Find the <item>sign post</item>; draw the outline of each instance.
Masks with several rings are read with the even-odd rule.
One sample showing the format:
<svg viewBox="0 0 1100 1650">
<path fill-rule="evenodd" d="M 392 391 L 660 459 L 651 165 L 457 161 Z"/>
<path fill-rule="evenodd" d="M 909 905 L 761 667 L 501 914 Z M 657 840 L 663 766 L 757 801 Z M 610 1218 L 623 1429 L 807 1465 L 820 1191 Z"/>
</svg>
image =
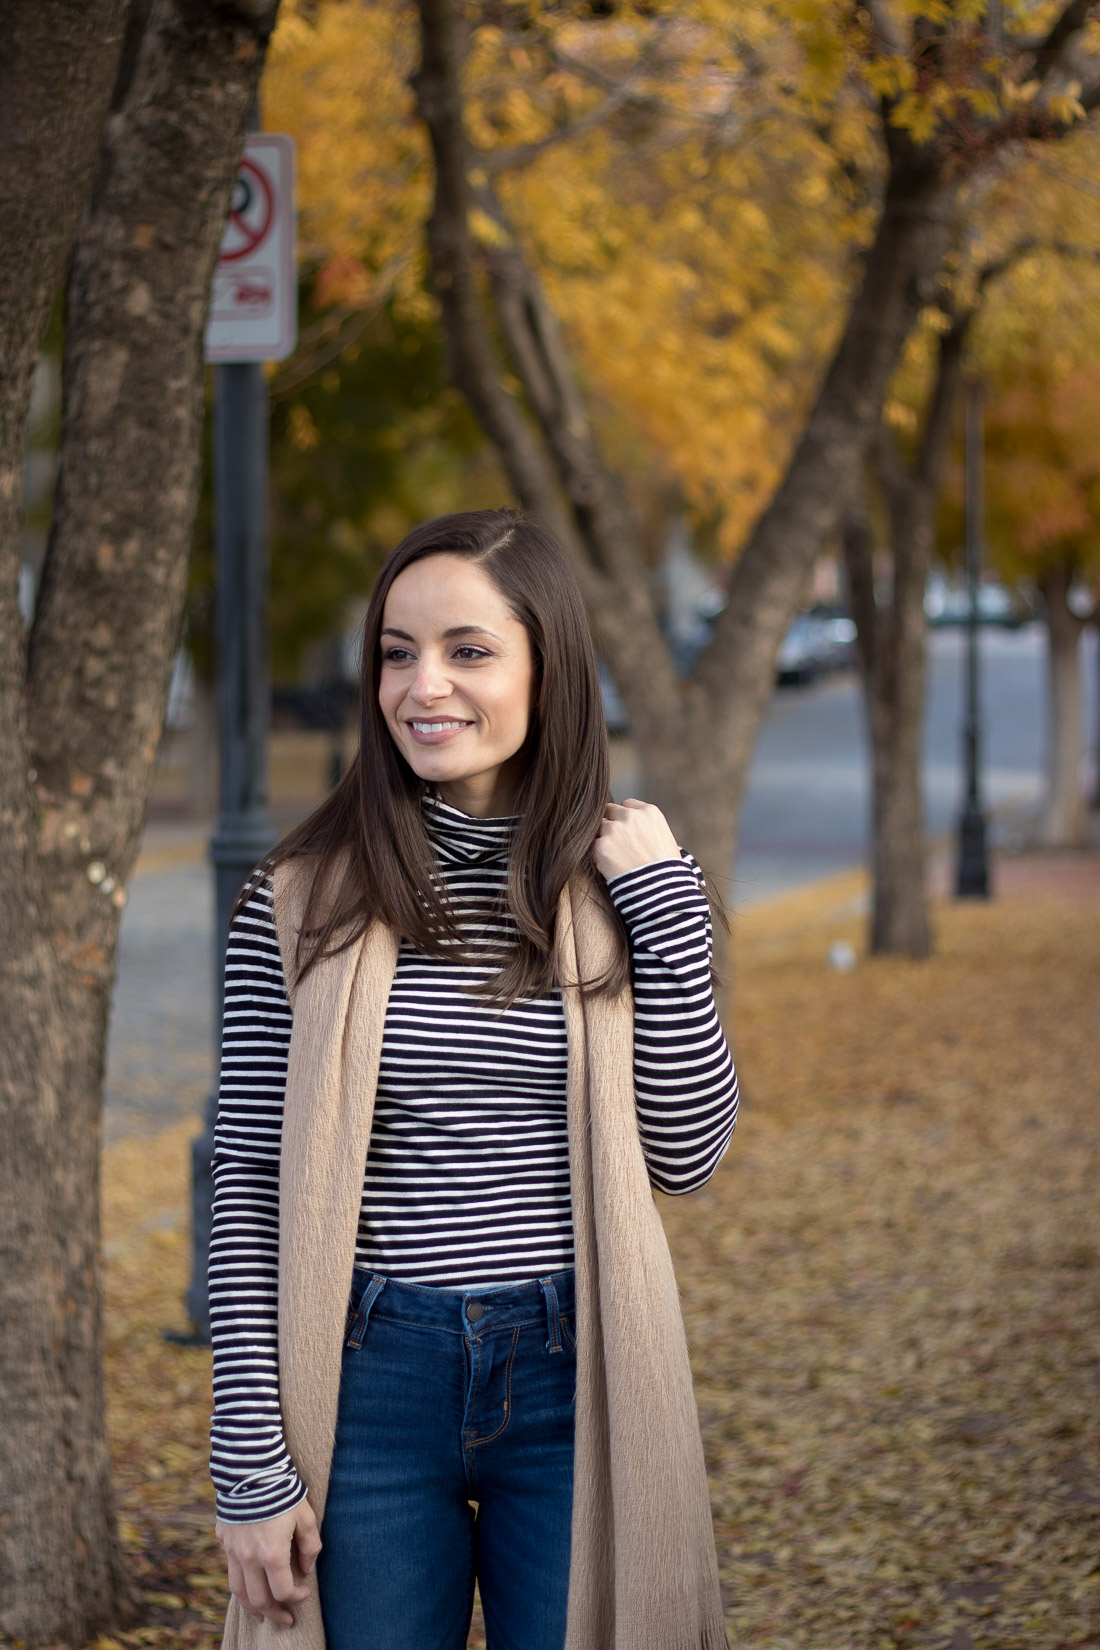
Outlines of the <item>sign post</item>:
<svg viewBox="0 0 1100 1650">
<path fill-rule="evenodd" d="M 246 140 L 214 277 L 206 336 L 206 360 L 216 363 L 214 469 L 220 783 L 218 820 L 209 847 L 215 882 L 215 1049 L 221 1042 L 224 961 L 233 904 L 241 885 L 275 839 L 267 798 L 267 741 L 270 701 L 267 635 L 268 564 L 267 527 L 268 413 L 262 362 L 289 356 L 296 343 L 297 294 L 293 140 L 281 134 L 251 133 Z M 193 1144 L 192 1277 L 186 1300 L 196 1343 L 210 1343 L 210 1317 L 207 1284 L 213 1201 L 212 1167 L 217 1104 L 216 1086 L 206 1104 L 203 1133 Z"/>
</svg>

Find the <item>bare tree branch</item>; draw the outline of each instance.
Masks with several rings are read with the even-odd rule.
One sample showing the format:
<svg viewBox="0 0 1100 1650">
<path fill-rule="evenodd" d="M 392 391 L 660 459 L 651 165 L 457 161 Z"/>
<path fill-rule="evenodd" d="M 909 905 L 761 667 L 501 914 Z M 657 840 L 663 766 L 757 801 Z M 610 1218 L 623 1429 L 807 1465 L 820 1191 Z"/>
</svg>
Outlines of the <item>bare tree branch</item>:
<svg viewBox="0 0 1100 1650">
<path fill-rule="evenodd" d="M 1036 253 L 1048 253 L 1055 256 L 1071 258 L 1100 263 L 1100 247 L 1090 247 L 1075 243 L 1053 241 L 1030 237 L 1016 243 L 1001 256 L 988 262 L 978 273 L 977 286 L 979 294 L 983 293 L 988 285 L 1026 257 Z"/>
<path fill-rule="evenodd" d="M 896 56 L 907 55 L 909 47 L 897 24 L 897 22 L 885 0 L 864 0 L 858 10 L 865 12 L 870 19 L 872 27 L 872 36 L 877 50 Z"/>
<path fill-rule="evenodd" d="M 366 302 L 355 305 L 345 305 L 320 318 L 302 331 L 296 352 L 269 382 L 269 396 L 272 401 L 280 400 L 296 391 L 339 358 L 359 337 L 392 295 L 398 278 L 410 261 L 410 254 L 401 254 L 387 262 L 377 274 Z M 311 352 L 303 357 L 303 346 Z"/>
<path fill-rule="evenodd" d="M 1096 9 L 1095 0 L 1068 0 L 1067 4 L 1034 52 L 1032 73 L 1029 78 L 1036 80 L 1042 86 L 1062 67 L 1073 44 Z"/>
<path fill-rule="evenodd" d="M 1100 248 L 1030 237 L 1016 243 L 1000 256 L 987 262 L 977 273 L 973 300 L 956 310 L 946 305 L 951 324 L 939 339 L 937 371 L 913 468 L 913 479 L 919 483 L 937 490 L 950 435 L 954 407 L 962 377 L 965 352 L 970 333 L 991 284 L 1028 256 L 1043 253 L 1100 263 Z M 889 461 L 880 465 L 880 473 L 890 475 Z"/>
<path fill-rule="evenodd" d="M 684 108 L 654 94 L 638 90 L 636 83 L 640 77 L 642 64 L 632 72 L 626 85 L 630 85 L 629 95 L 624 98 L 624 104 L 693 127 L 707 127 L 727 131 L 732 116 L 729 108 L 718 111 Z M 597 66 L 566 52 L 552 42 L 547 42 L 547 49 L 551 62 L 555 65 L 588 80 L 592 84 L 614 95 L 625 84 Z"/>
<path fill-rule="evenodd" d="M 503 368 L 482 306 L 469 230 L 471 155 L 463 117 L 461 74 L 466 42 L 466 25 L 448 0 L 420 0 L 423 57 L 411 81 L 431 141 L 435 166 L 435 191 L 427 238 L 437 294 L 443 313 L 451 379 L 462 391 L 498 451 L 521 505 L 540 518 L 560 537 L 583 572 L 584 560 L 576 531 L 563 507 L 557 483 L 544 453 L 528 425 L 522 406 L 503 384 Z"/>
<path fill-rule="evenodd" d="M 1100 184 L 1086 174 L 1079 173 L 1054 161 L 1046 154 L 1037 151 L 1031 157 L 1035 164 L 1057 178 L 1068 181 L 1076 188 L 1096 198 L 1100 198 Z"/>
<path fill-rule="evenodd" d="M 562 123 L 542 138 L 529 143 L 500 149 L 475 151 L 479 166 L 491 176 L 505 170 L 518 169 L 530 164 L 550 148 L 566 143 L 595 129 L 607 121 L 634 99 L 635 94 L 632 80 L 628 80 L 613 91 L 600 103 L 575 120 Z"/>
<path fill-rule="evenodd" d="M 950 443 L 955 407 L 962 378 L 967 339 L 978 311 L 976 302 L 955 316 L 949 329 L 940 336 L 936 374 L 928 404 L 913 471 L 914 481 L 934 495 L 939 493 L 940 482 Z"/>
<path fill-rule="evenodd" d="M 498 200 L 487 187 L 477 192 L 478 203 L 491 213 L 502 231 L 501 241 L 485 253 L 501 329 L 577 520 L 595 566 L 629 585 L 636 581 L 637 559 L 631 547 L 637 533 L 625 519 L 615 483 L 604 465 L 560 328 Z"/>
</svg>

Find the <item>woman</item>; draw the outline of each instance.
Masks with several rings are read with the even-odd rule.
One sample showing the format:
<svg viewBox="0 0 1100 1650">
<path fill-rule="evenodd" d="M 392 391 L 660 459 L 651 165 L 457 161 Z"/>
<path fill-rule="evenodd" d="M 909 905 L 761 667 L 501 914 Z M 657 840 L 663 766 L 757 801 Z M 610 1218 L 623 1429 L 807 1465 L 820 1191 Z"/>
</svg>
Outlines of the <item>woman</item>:
<svg viewBox="0 0 1100 1650">
<path fill-rule="evenodd" d="M 228 946 L 211 1274 L 215 1383 L 212 1466 L 232 1594 L 225 1644 L 260 1644 L 274 1626 L 286 1641 L 336 1650 L 462 1650 L 477 1577 L 491 1650 L 710 1650 L 725 1642 L 698 1427 L 673 1275 L 649 1186 L 686 1193 L 708 1180 L 733 1133 L 738 1089 L 710 990 L 710 911 L 700 875 L 654 806 L 611 803 L 597 667 L 577 582 L 560 548 L 511 510 L 442 517 L 410 533 L 381 570 L 365 620 L 359 755 L 335 792 L 265 860 L 239 899 Z"/>
</svg>

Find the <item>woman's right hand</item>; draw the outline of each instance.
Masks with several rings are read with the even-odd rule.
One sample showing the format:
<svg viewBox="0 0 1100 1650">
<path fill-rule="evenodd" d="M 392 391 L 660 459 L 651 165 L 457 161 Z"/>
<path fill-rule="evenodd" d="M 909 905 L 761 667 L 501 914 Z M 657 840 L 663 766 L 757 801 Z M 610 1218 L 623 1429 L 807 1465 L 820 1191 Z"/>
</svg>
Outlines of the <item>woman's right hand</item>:
<svg viewBox="0 0 1100 1650">
<path fill-rule="evenodd" d="M 311 1589 L 306 1583 L 295 1583 L 292 1567 L 292 1555 L 302 1575 L 312 1573 L 321 1545 L 315 1514 L 305 1498 L 296 1507 L 270 1520 L 245 1524 L 217 1521 L 216 1534 L 227 1555 L 230 1591 L 254 1619 L 282 1627 L 294 1626 L 293 1606 L 309 1596 Z"/>
</svg>

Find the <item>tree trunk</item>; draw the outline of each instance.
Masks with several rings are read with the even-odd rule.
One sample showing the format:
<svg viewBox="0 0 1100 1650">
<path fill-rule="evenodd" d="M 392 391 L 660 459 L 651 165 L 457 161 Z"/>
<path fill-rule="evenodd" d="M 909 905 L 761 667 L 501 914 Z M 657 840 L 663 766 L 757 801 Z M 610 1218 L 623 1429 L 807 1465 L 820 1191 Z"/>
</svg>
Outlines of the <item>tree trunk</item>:
<svg viewBox="0 0 1100 1650">
<path fill-rule="evenodd" d="M 54 1194 L 58 1155 L 64 1153 L 65 1063 L 55 954 L 40 920 L 45 900 L 27 755 L 25 688 L 26 636 L 17 598 L 23 451 L 31 387 L 39 349 L 92 175 L 122 43 L 123 0 L 103 0 L 80 7 L 54 0 L 14 0 L 5 10 L 0 49 L 0 107 L 4 114 L 0 158 L 0 826 L 0 910 L 4 911 L 0 989 L 0 1318 L 7 1330 L 0 1340 L 0 1485 L 0 1629 L 39 1643 L 86 1622 L 90 1628 L 110 1620 L 119 1583 L 118 1549 L 95 1505 L 104 1498 L 106 1461 L 101 1424 L 91 1439 L 82 1439 L 60 1357 L 80 1288 L 73 1286 L 67 1203 Z M 48 1439 L 38 1425 L 43 1413 L 51 1419 Z"/>
<path fill-rule="evenodd" d="M 917 448 L 910 465 L 904 461 L 893 433 L 882 424 L 871 452 L 871 466 L 885 507 L 891 570 L 889 595 L 875 591 L 874 550 L 863 487 L 850 499 L 841 536 L 851 599 L 857 630 L 871 762 L 872 814 L 870 950 L 874 954 L 900 954 L 919 959 L 931 954 L 932 938 L 925 878 L 926 859 L 922 783 L 926 627 L 924 593 L 935 540 L 936 511 L 960 383 L 966 342 L 977 308 L 972 306 L 956 314 L 947 332 L 940 337 L 936 371 Z"/>
<path fill-rule="evenodd" d="M 5 910 L 19 916 L 0 980 L 5 1128 L 0 1149 L 0 1321 L 20 1324 L 20 1334 L 0 1339 L 0 1480 L 4 1485 L 0 1628 L 30 1643 L 83 1643 L 117 1619 L 123 1590 L 104 1428 L 99 1240 L 99 1124 L 107 1016 L 123 890 L 136 856 L 180 623 L 192 521 L 197 500 L 202 409 L 202 336 L 213 264 L 274 14 L 274 3 L 238 9 L 209 0 L 157 0 L 135 11 L 88 208 L 72 256 L 68 290 L 61 459 L 54 517 L 26 671 L 7 669 L 0 687 L 4 798 L 34 790 L 35 829 L 2 820 Z M 11 737 L 26 702 L 26 737 Z"/>
<path fill-rule="evenodd" d="M 1080 769 L 1082 738 L 1080 699 L 1080 640 L 1085 622 L 1070 609 L 1067 599 L 1072 581 L 1072 568 L 1065 564 L 1043 575 L 1039 582 L 1046 604 L 1048 643 L 1048 703 L 1047 796 L 1039 830 L 1039 839 L 1046 847 L 1077 848 L 1085 844 L 1085 799 Z"/>
<path fill-rule="evenodd" d="M 1094 690 L 1094 723 L 1093 727 L 1094 747 L 1094 778 L 1090 804 L 1091 809 L 1100 811 L 1100 585 L 1094 593 L 1095 604 L 1092 622 L 1094 629 L 1097 633 L 1096 641 Z"/>
<path fill-rule="evenodd" d="M 931 953 L 931 933 L 925 882 L 925 841 L 921 776 L 925 664 L 923 595 L 934 500 L 912 496 L 910 514 L 892 520 L 893 589 L 885 610 L 877 603 L 873 586 L 873 546 L 865 512 L 854 508 L 844 523 L 843 542 L 851 600 L 859 634 L 866 722 L 871 756 L 872 818 L 871 866 L 872 890 L 869 943 L 872 954 L 900 954 L 922 959 Z"/>
</svg>

